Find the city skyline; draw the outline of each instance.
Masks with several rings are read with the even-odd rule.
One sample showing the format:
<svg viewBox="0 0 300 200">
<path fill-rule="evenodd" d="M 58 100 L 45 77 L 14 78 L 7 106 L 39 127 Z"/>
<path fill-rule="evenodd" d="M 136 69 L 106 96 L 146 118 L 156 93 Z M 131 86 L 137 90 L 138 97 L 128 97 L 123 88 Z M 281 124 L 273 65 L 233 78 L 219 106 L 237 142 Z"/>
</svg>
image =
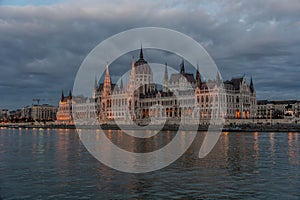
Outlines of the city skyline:
<svg viewBox="0 0 300 200">
<path fill-rule="evenodd" d="M 212 57 L 218 66 L 224 80 L 243 74 L 253 77 L 257 92 L 257 99 L 279 100 L 284 99 L 299 99 L 300 93 L 298 88 L 299 61 L 298 57 L 300 39 L 298 14 L 300 9 L 299 3 L 295 1 L 287 3 L 278 1 L 250 2 L 232 0 L 226 4 L 218 4 L 213 1 L 204 1 L 200 3 L 191 1 L 181 3 L 168 1 L 164 2 L 143 2 L 143 10 L 139 9 L 141 5 L 139 1 L 124 1 L 116 8 L 109 2 L 88 1 L 89 3 L 78 1 L 31 1 L 27 4 L 22 1 L 0 1 L 1 34 L 0 38 L 1 60 L 0 91 L 1 95 L 0 108 L 15 109 L 27 105 L 32 105 L 32 98 L 51 99 L 53 100 L 44 102 L 57 105 L 61 90 L 68 91 L 73 87 L 74 79 L 81 63 L 90 50 L 94 48 L 97 44 L 114 34 L 132 28 L 147 26 L 157 26 L 169 28 L 185 33 L 202 44 Z M 129 66 L 127 60 L 118 67 Z M 151 57 L 152 53 L 145 50 L 147 57 Z M 116 69 L 112 74 L 120 75 Z M 110 13 L 104 12 L 110 9 Z"/>
<path fill-rule="evenodd" d="M 119 0 L 115 1 L 101 0 L 0 0 L 0 184 L 0 199 L 205 199 L 299 199 L 300 173 L 300 92 L 299 88 L 300 60 L 300 0 Z"/>
<path fill-rule="evenodd" d="M 185 61 L 181 58 L 177 56 L 172 55 L 166 52 L 163 52 L 167 57 L 162 58 L 162 56 L 158 56 L 157 52 L 153 51 L 150 49 L 143 49 L 144 52 L 149 52 L 146 56 L 148 60 L 148 56 L 156 61 L 152 63 L 167 61 L 164 63 L 172 63 L 173 67 L 168 64 L 174 72 L 179 72 L 181 64 L 181 62 L 185 62 L 186 71 L 196 76 L 195 68 L 189 63 Z M 60 97 L 62 93 L 67 94 L 72 93 L 72 89 L 59 89 L 59 96 L 53 96 L 48 99 L 43 97 L 32 97 L 27 100 L 31 103 L 21 105 L 20 107 L 14 107 L 7 110 L 14 110 L 22 108 L 27 106 L 34 105 L 51 105 L 58 106 Z M 114 68 L 117 72 L 117 67 L 122 65 L 125 61 L 124 60 L 132 57 L 133 55 L 137 57 L 139 49 L 119 57 L 118 59 L 109 66 L 110 71 Z M 123 74 L 123 71 L 128 71 L 129 67 L 125 68 L 125 67 L 121 69 L 121 76 L 117 76 L 114 74 L 111 75 L 112 83 L 116 84 L 120 84 L 121 78 L 124 83 L 130 82 L 127 76 Z M 242 74 L 224 79 L 223 77 L 223 82 L 228 81 L 233 78 L 240 78 L 245 77 L 248 84 L 250 84 L 250 82 L 253 77 L 247 74 L 241 73 Z M 103 73 L 98 80 L 97 76 L 95 76 L 99 85 L 104 82 L 105 73 Z M 163 79 L 163 74 L 165 70 L 165 67 L 161 67 L 160 73 L 161 71 L 161 76 L 155 78 L 161 82 Z M 256 100 L 267 100 L 274 101 L 279 100 L 277 101 L 284 100 L 299 100 L 297 99 L 269 99 L 271 98 L 259 99 Z M 201 77 L 205 82 L 211 79 L 207 79 L 201 75 Z M 0 105 L 0 109 L 7 109 L 7 108 Z M 257 87 L 255 83 L 255 88 L 257 91 Z M 129 63 L 127 60 L 127 64 Z M 254 79 L 255 81 L 255 76 Z"/>
</svg>

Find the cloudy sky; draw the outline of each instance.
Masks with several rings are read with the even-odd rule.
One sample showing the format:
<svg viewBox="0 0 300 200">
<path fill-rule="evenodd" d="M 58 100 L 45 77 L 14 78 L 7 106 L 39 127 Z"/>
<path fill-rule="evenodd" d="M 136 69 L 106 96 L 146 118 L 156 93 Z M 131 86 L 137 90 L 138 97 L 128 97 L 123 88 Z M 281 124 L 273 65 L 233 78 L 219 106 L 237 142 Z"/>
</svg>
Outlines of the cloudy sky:
<svg viewBox="0 0 300 200">
<path fill-rule="evenodd" d="M 300 99 L 299 82 L 300 64 L 300 0 L 288 0 L 284 1 L 276 0 L 253 0 L 249 1 L 231 0 L 225 1 L 219 0 L 155 1 L 126 0 L 122 1 L 52 0 L 0 0 L 0 108 L 15 109 L 32 103 L 32 98 L 46 99 L 43 103 L 57 104 L 62 89 L 66 91 L 72 88 L 76 74 L 83 60 L 92 49 L 103 40 L 115 34 L 132 28 L 152 26 L 174 29 L 188 35 L 203 45 L 214 60 L 222 73 L 223 79 L 229 79 L 233 76 L 253 76 L 254 83 L 256 88 L 258 99 Z M 118 70 L 114 73 L 118 75 Z"/>
</svg>

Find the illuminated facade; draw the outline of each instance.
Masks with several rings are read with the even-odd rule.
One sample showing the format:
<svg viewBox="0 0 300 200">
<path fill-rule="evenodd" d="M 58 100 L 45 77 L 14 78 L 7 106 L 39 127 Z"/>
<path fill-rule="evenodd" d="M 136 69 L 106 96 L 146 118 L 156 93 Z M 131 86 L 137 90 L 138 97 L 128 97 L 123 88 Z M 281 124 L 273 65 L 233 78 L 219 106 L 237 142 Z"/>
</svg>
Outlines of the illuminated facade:
<svg viewBox="0 0 300 200">
<path fill-rule="evenodd" d="M 150 119 L 155 120 L 159 123 L 163 121 L 167 118 L 171 124 L 180 122 L 191 123 L 209 124 L 211 118 L 242 119 L 252 119 L 256 118 L 256 94 L 253 83 L 252 77 L 248 85 L 245 77 L 231 78 L 233 79 L 222 82 L 218 73 L 215 80 L 203 81 L 200 73 L 197 67 L 195 74 L 190 73 L 186 73 L 183 61 L 180 66 L 180 72 L 169 76 L 166 64 L 161 89 L 153 82 L 153 73 L 148 63 L 144 58 L 142 49 L 141 48 L 139 58 L 136 62 L 132 56 L 132 61 L 129 81 L 124 87 L 122 79 L 119 85 L 112 83 L 109 71 L 109 65 L 106 66 L 104 82 L 99 84 L 95 81 L 93 97 L 89 98 L 81 96 L 72 97 L 71 93 L 66 97 L 62 94 L 57 115 L 57 124 L 73 124 L 73 118 L 84 123 L 91 119 L 95 119 L 101 123 L 108 123 L 112 121 L 126 124 L 134 122 L 140 123 L 147 123 Z M 192 116 L 193 121 L 188 117 L 188 121 L 184 122 L 186 116 Z"/>
<path fill-rule="evenodd" d="M 272 118 L 276 119 L 289 118 L 300 117 L 300 101 L 294 100 L 282 100 L 272 101 L 264 100 L 261 100 L 257 101 L 257 118 L 262 119 L 268 119 Z"/>
<path fill-rule="evenodd" d="M 72 95 L 70 91 L 68 96 L 64 96 L 64 95 L 63 91 L 60 99 L 58 111 L 56 115 L 56 124 L 73 124 L 72 109 Z"/>
<path fill-rule="evenodd" d="M 153 79 L 153 75 L 150 67 L 144 58 L 142 49 L 141 48 L 139 58 L 136 62 L 132 57 L 131 71 L 128 84 L 124 88 L 122 79 L 120 86 L 112 84 L 109 72 L 109 67 L 107 64 L 104 79 L 104 83 L 99 85 L 95 82 L 95 89 L 93 97 L 97 105 L 96 112 L 100 123 L 114 120 L 126 122 L 130 119 L 137 121 L 144 121 L 152 117 L 158 120 L 166 117 L 175 123 L 179 120 L 184 120 L 181 116 L 191 115 L 196 123 L 204 124 L 208 124 L 211 117 L 224 117 L 228 119 L 248 119 L 256 117 L 256 94 L 252 79 L 248 85 L 245 77 L 233 78 L 228 81 L 222 82 L 218 73 L 216 76 L 216 80 L 203 82 L 198 68 L 196 71 L 196 75 L 185 72 L 184 62 L 181 63 L 180 69 L 180 73 L 168 75 L 167 64 L 165 70 L 162 89 L 159 90 L 156 84 L 152 83 Z M 227 108 L 223 113 L 220 107 Z"/>
</svg>

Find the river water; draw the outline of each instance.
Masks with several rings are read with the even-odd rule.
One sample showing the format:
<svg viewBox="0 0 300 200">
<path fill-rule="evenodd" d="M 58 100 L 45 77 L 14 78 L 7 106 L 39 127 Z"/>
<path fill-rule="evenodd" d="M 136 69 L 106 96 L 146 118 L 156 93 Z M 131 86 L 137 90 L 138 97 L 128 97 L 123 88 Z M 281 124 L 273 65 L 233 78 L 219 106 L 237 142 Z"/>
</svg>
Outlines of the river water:
<svg viewBox="0 0 300 200">
<path fill-rule="evenodd" d="M 299 133 L 268 133 L 264 132 L 244 133 L 234 132 L 222 134 L 218 142 L 211 153 L 203 159 L 197 158 L 205 132 L 199 132 L 193 143 L 183 156 L 167 167 L 157 171 L 143 174 L 133 174 L 120 172 L 103 165 L 90 154 L 81 142 L 75 130 L 59 129 L 15 129 L 1 128 L 0 133 L 0 199 L 164 199 L 168 198 L 187 199 L 258 199 L 300 199 L 300 148 Z M 157 138 L 158 142 L 144 141 L 136 143 L 134 149 L 148 151 L 154 148 L 160 148 L 174 137 L 176 132 L 165 131 Z M 110 136 L 118 140 L 123 137 L 121 131 L 109 131 Z M 124 149 L 133 149 L 124 145 Z M 131 141 L 125 144 L 132 145 Z"/>
</svg>

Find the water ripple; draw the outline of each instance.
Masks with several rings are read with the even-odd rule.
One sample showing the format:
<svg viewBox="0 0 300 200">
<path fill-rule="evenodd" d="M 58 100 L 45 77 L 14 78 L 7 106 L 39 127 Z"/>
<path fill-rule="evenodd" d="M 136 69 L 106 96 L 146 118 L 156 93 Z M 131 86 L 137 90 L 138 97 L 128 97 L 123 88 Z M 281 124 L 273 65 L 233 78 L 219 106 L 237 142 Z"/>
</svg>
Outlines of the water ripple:
<svg viewBox="0 0 300 200">
<path fill-rule="evenodd" d="M 192 145 L 184 155 L 174 163 L 163 169 L 151 173 L 141 174 L 127 174 L 108 168 L 100 163 L 90 155 L 80 141 L 77 134 L 72 130 L 17 130 L 1 130 L 0 139 L 0 198 L 7 199 L 167 199 L 171 198 L 178 199 L 222 199 L 226 198 L 233 199 L 300 199 L 300 172 L 299 168 L 300 148 L 297 133 L 227 133 L 222 135 L 212 152 L 206 158 L 200 159 L 197 156 L 205 133 L 199 133 Z M 151 142 L 152 146 L 146 145 L 147 141 L 143 140 L 140 144 L 135 141 L 135 150 L 147 151 L 158 148 L 170 141 L 176 133 L 169 133 L 168 138 L 161 134 L 157 143 Z M 121 138 L 111 138 L 117 143 Z M 114 137 L 123 137 L 117 132 Z M 123 149 L 134 149 L 128 146 Z M 128 145 L 133 143 L 128 141 Z"/>
</svg>

